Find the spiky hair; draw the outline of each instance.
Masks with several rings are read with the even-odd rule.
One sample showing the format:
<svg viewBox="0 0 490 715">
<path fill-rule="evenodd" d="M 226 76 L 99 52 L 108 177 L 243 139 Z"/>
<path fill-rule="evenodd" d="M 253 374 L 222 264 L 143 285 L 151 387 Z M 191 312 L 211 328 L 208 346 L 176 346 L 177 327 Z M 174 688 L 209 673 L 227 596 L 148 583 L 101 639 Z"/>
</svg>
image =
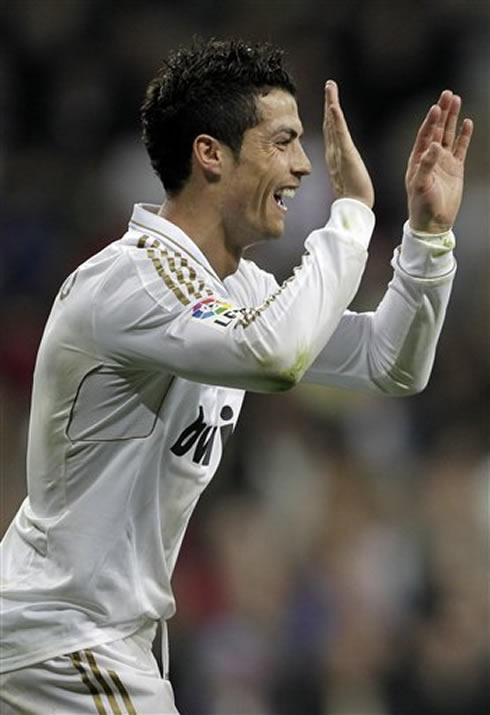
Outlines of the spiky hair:
<svg viewBox="0 0 490 715">
<path fill-rule="evenodd" d="M 273 88 L 283 89 L 294 96 L 296 92 L 294 81 L 283 66 L 283 50 L 266 43 L 249 43 L 242 40 L 204 40 L 195 39 L 191 46 L 171 52 L 157 75 L 149 84 L 141 110 L 143 139 L 153 167 L 169 195 L 178 193 L 190 175 L 193 140 L 198 134 L 206 133 L 225 143 L 237 158 L 240 153 L 244 132 L 260 121 L 256 101 L 257 97 Z"/>
</svg>

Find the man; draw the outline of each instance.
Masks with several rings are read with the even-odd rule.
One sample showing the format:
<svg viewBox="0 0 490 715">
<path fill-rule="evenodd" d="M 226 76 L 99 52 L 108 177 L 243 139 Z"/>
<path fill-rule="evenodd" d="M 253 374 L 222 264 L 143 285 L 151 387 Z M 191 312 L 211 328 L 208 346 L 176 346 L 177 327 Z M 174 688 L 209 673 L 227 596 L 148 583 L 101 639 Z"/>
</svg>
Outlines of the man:
<svg viewBox="0 0 490 715">
<path fill-rule="evenodd" d="M 417 393 L 428 380 L 454 273 L 452 228 L 461 200 L 464 162 L 473 126 L 467 119 L 456 134 L 461 99 L 447 89 L 429 111 L 416 137 L 406 175 L 409 216 L 400 248 L 394 253 L 394 278 L 375 314 L 355 314 L 347 310 L 362 277 L 374 224 L 372 183 L 347 129 L 333 80 L 326 83 L 324 135 L 327 164 L 335 197 L 328 225 L 308 236 L 302 264 L 282 286 L 241 255 L 248 245 L 282 235 L 287 205 L 311 167 L 301 145 L 302 127 L 294 97 L 296 91 L 276 49 L 232 41 L 212 41 L 173 54 L 148 89 L 142 112 L 145 145 L 168 198 L 161 207 L 136 205 L 126 234 L 80 266 L 61 287 L 45 329 L 35 368 L 28 450 L 28 496 L 6 534 L 3 545 L 2 713 L 176 713 L 163 643 L 164 678 L 160 677 L 150 649 L 157 623 L 173 616 L 174 604 L 170 581 L 187 524 L 198 498 L 218 467 L 224 443 L 236 424 L 245 389 L 273 392 L 289 389 L 302 379 L 399 395 Z"/>
</svg>

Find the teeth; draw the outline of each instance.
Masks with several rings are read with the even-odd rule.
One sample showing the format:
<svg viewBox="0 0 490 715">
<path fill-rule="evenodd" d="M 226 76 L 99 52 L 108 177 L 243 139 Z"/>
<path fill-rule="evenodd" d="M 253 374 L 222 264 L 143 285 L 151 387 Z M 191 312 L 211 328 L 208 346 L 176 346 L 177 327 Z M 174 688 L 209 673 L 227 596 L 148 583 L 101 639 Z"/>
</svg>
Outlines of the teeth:
<svg viewBox="0 0 490 715">
<path fill-rule="evenodd" d="M 288 198 L 294 198 L 297 189 L 291 187 L 287 187 L 278 190 L 274 194 L 274 198 L 276 202 L 283 210 L 287 211 L 287 208 L 285 204 L 283 199 Z"/>
</svg>

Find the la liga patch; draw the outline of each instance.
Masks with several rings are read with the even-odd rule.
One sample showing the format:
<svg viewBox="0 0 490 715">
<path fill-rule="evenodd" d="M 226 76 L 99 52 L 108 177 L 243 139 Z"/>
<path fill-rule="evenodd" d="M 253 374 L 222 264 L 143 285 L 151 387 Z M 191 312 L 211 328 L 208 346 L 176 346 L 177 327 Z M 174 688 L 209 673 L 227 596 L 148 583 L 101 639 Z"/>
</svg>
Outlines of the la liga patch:
<svg viewBox="0 0 490 715">
<path fill-rule="evenodd" d="M 227 311 L 232 309 L 232 305 L 225 302 L 220 299 L 213 297 L 202 299 L 192 307 L 192 317 L 203 320 L 218 316 Z"/>
<path fill-rule="evenodd" d="M 209 297 L 201 300 L 192 306 L 192 318 L 202 321 L 211 326 L 219 328 L 225 328 L 233 322 L 239 313 L 241 313 L 241 309 L 234 308 L 232 305 L 216 297 Z"/>
</svg>

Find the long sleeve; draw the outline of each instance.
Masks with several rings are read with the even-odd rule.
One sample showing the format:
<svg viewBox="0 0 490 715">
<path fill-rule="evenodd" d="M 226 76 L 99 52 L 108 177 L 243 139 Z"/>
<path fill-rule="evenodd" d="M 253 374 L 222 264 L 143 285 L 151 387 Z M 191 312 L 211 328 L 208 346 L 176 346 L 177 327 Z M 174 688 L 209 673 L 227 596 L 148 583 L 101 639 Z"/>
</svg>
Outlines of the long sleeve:
<svg viewBox="0 0 490 715">
<path fill-rule="evenodd" d="M 379 392 L 391 395 L 407 395 L 419 392 L 426 386 L 432 369 L 437 345 L 444 319 L 456 268 L 452 252 L 454 237 L 452 232 L 439 237 L 415 236 L 406 223 L 401 246 L 395 250 L 392 262 L 394 274 L 386 293 L 375 312 L 357 313 L 346 311 L 339 323 L 337 329 L 305 376 L 305 381 L 359 390 Z"/>
<path fill-rule="evenodd" d="M 100 351 L 101 359 L 126 367 L 160 369 L 194 381 L 260 391 L 277 391 L 287 389 L 299 380 L 335 330 L 343 313 L 355 295 L 365 267 L 368 245 L 374 225 L 374 215 L 363 203 L 343 198 L 333 204 L 330 218 L 325 228 L 313 232 L 305 242 L 306 251 L 301 265 L 290 279 L 268 295 L 261 287 L 249 291 L 250 303 L 244 304 L 228 293 L 223 283 L 201 273 L 197 264 L 189 267 L 187 259 L 154 241 L 145 244 L 146 238 L 139 239 L 138 248 L 132 246 L 117 259 L 108 277 L 95 294 L 93 319 L 94 349 Z M 205 298 L 203 303 L 196 299 L 196 285 Z M 250 281 L 254 280 L 257 272 L 250 272 Z M 278 285 L 270 281 L 269 287 Z"/>
</svg>

